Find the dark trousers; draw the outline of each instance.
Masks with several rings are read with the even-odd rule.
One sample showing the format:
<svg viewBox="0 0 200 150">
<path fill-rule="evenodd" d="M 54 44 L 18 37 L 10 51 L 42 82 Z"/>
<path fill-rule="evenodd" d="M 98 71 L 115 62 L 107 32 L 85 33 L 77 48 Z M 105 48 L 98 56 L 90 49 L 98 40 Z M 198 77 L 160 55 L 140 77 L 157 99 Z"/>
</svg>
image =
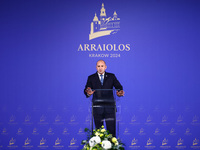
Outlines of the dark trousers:
<svg viewBox="0 0 200 150">
<path fill-rule="evenodd" d="M 105 105 L 97 106 L 94 105 L 93 108 L 93 113 L 95 126 L 98 130 L 103 124 L 105 119 L 105 121 L 107 130 L 108 130 L 110 134 L 112 134 L 115 138 L 116 136 L 116 109 L 115 105 L 109 105 L 103 106 Z"/>
</svg>

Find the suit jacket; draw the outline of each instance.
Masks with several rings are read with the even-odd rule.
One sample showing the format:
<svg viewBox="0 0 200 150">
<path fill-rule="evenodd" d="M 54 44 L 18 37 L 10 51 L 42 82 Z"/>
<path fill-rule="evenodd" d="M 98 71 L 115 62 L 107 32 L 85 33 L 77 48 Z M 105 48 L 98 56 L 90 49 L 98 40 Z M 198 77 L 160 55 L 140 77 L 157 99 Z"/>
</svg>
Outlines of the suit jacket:
<svg viewBox="0 0 200 150">
<path fill-rule="evenodd" d="M 121 90 L 123 90 L 123 88 L 119 81 L 117 79 L 115 75 L 111 73 L 105 72 L 103 84 L 102 86 L 97 72 L 96 73 L 89 76 L 85 87 L 84 92 L 87 98 L 88 97 L 89 97 L 85 91 L 87 88 L 88 87 L 95 90 L 96 89 L 112 89 L 108 91 L 97 90 L 94 92 L 92 102 L 93 100 L 93 106 L 97 105 L 103 107 L 98 107 L 94 109 L 94 113 L 102 114 L 104 110 L 107 113 L 113 113 L 115 109 L 115 103 L 113 95 L 113 91 L 112 90 L 113 88 Z"/>
<path fill-rule="evenodd" d="M 123 88 L 119 81 L 117 79 L 115 75 L 111 73 L 105 72 L 103 84 L 102 86 L 101 84 L 97 71 L 96 73 L 89 76 L 84 90 L 84 92 L 86 96 L 87 97 L 88 97 L 87 93 L 85 91 L 87 88 L 88 87 L 90 87 L 92 89 L 111 89 L 115 88 L 116 89 L 123 90 Z"/>
</svg>

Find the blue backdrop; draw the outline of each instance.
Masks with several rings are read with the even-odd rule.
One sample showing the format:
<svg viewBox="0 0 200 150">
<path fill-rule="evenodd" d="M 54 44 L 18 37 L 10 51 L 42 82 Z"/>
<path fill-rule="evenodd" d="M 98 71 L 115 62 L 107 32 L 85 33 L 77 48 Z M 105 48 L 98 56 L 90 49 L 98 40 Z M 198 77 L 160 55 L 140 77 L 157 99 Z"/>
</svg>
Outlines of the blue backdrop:
<svg viewBox="0 0 200 150">
<path fill-rule="evenodd" d="M 117 0 L 113 1 L 103 0 L 75 0 L 71 1 L 63 0 L 27 0 L 23 1 L 1 0 L 0 5 L 0 89 L 0 149 L 82 149 L 81 142 L 86 136 L 83 131 L 85 127 L 89 127 L 88 101 L 82 93 L 88 76 L 96 71 L 95 66 L 97 60 L 104 59 L 107 63 L 107 71 L 114 73 L 125 89 L 125 96 L 121 98 L 120 134 L 121 139 L 126 145 L 126 149 L 200 149 L 200 124 L 199 97 L 200 73 L 199 69 L 200 59 L 200 47 L 199 43 L 200 35 L 200 0 Z M 95 15 L 100 19 L 100 12 L 103 2 L 107 17 L 113 17 L 115 10 L 120 21 L 120 29 L 117 33 L 89 40 L 91 25 Z M 91 44 L 105 46 L 105 50 L 99 51 L 91 50 Z M 84 50 L 86 43 L 90 47 Z M 129 49 L 124 49 L 127 44 Z M 114 46 L 119 48 L 114 50 Z"/>
</svg>

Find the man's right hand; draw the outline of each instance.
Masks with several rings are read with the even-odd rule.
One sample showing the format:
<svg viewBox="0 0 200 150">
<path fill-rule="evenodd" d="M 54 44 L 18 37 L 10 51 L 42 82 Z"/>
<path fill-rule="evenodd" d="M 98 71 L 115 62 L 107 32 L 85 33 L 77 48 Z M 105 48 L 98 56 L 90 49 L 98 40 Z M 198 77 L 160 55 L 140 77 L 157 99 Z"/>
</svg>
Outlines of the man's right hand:
<svg viewBox="0 0 200 150">
<path fill-rule="evenodd" d="M 87 89 L 85 91 L 89 97 L 90 96 L 96 91 L 94 90 L 93 92 L 92 89 L 89 87 L 87 87 Z"/>
</svg>

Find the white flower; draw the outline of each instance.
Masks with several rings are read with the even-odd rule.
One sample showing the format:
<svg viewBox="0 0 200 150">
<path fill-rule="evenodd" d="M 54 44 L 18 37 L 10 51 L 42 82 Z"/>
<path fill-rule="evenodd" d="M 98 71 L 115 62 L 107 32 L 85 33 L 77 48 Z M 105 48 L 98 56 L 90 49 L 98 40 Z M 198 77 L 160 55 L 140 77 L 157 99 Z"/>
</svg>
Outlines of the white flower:
<svg viewBox="0 0 200 150">
<path fill-rule="evenodd" d="M 95 136 L 93 137 L 89 140 L 89 144 L 91 148 L 92 147 L 101 142 L 101 140 L 99 136 Z"/>
<path fill-rule="evenodd" d="M 119 145 L 118 140 L 115 144 L 115 146 Z"/>
<path fill-rule="evenodd" d="M 106 140 L 102 141 L 102 147 L 106 150 L 111 148 L 112 146 L 110 141 Z"/>
</svg>

